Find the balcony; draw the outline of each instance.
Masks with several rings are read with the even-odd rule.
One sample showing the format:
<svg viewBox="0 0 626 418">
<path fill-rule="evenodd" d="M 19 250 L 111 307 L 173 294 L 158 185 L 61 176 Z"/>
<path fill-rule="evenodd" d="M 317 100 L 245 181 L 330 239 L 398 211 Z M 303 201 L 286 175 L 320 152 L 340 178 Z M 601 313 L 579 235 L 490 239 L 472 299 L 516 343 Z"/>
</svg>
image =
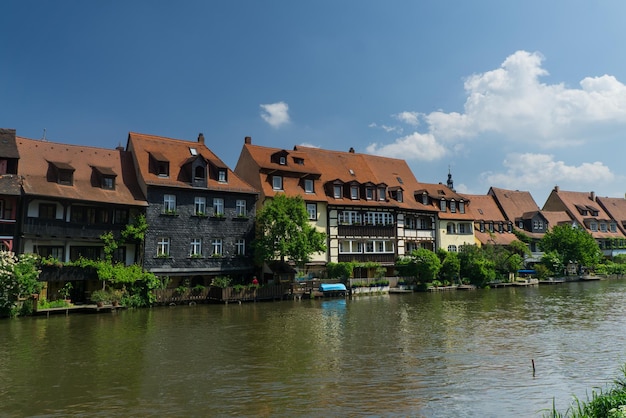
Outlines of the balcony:
<svg viewBox="0 0 626 418">
<path fill-rule="evenodd" d="M 119 233 L 125 225 L 117 224 L 83 224 L 66 222 L 62 220 L 45 219 L 29 217 L 24 224 L 23 229 L 24 236 L 54 237 L 71 238 L 80 238 L 97 239 L 106 232 L 113 231 L 116 236 L 119 236 Z"/>
<path fill-rule="evenodd" d="M 383 253 L 385 254 L 377 253 L 349 253 L 345 254 L 338 254 L 338 262 L 376 262 L 382 264 L 395 264 L 396 255 L 393 253 Z"/>
<path fill-rule="evenodd" d="M 338 225 L 338 235 L 346 237 L 348 236 L 363 237 L 395 237 L 396 231 L 395 225 L 353 225 Z"/>
<path fill-rule="evenodd" d="M 16 227 L 17 225 L 15 220 L 8 220 L 0 219 L 0 236 L 9 236 L 13 237 L 16 235 L 17 229 Z"/>
</svg>

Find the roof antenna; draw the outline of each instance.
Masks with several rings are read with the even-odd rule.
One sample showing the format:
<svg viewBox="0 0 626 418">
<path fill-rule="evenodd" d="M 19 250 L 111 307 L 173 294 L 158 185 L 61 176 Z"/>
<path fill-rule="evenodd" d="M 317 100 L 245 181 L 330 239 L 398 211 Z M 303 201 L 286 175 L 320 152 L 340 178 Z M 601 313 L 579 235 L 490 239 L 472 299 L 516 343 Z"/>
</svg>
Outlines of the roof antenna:
<svg viewBox="0 0 626 418">
<path fill-rule="evenodd" d="M 47 141 L 46 136 L 46 128 L 43 129 L 43 134 L 42 141 Z"/>
</svg>

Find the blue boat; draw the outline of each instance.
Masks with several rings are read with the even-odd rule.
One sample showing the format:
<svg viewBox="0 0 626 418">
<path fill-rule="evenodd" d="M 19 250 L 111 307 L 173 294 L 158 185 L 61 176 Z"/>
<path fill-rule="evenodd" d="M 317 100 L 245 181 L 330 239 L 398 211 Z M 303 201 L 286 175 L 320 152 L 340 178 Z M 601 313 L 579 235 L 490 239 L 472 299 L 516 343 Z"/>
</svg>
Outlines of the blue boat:
<svg viewBox="0 0 626 418">
<path fill-rule="evenodd" d="M 326 296 L 345 296 L 347 293 L 347 289 L 345 285 L 341 283 L 322 283 L 319 287 L 319 291 L 323 293 L 325 297 Z"/>
</svg>

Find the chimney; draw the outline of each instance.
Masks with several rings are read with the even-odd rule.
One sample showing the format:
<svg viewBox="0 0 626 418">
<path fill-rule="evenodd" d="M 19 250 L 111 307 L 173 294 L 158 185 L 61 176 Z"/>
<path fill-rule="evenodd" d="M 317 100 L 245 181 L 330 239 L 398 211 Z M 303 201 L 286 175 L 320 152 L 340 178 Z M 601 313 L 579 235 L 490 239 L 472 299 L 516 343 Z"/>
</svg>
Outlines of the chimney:
<svg viewBox="0 0 626 418">
<path fill-rule="evenodd" d="M 590 200 L 595 201 L 595 192 L 593 191 L 591 191 L 589 197 Z"/>
<path fill-rule="evenodd" d="M 250 136 L 246 136 L 244 139 L 244 143 L 249 145 L 249 143 L 250 145 L 252 140 Z"/>
<path fill-rule="evenodd" d="M 125 150 L 124 145 L 123 147 L 121 143 L 120 142 L 116 148 L 117 151 L 123 151 Z"/>
<path fill-rule="evenodd" d="M 353 147 L 350 147 L 349 152 L 349 153 L 353 153 L 354 155 L 355 151 Z"/>
<path fill-rule="evenodd" d="M 555 185 L 553 190 L 557 193 L 559 192 L 559 186 L 557 185 Z"/>
<path fill-rule="evenodd" d="M 203 144 L 205 143 L 205 139 L 203 133 L 199 133 L 198 138 L 198 143 Z"/>
</svg>

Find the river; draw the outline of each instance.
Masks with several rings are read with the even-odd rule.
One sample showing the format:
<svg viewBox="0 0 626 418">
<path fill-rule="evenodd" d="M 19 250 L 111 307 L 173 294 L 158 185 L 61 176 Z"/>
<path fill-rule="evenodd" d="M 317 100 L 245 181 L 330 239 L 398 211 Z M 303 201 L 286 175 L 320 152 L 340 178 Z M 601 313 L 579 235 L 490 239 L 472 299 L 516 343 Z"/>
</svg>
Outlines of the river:
<svg viewBox="0 0 626 418">
<path fill-rule="evenodd" d="M 626 280 L 608 280 L 526 288 L 516 287 L 486 290 L 365 296 L 350 300 L 338 299 L 165 307 L 104 313 L 0 320 L 0 417 L 131 416 L 286 416 L 495 417 L 540 417 L 551 409 L 553 403 L 563 412 L 576 396 L 584 401 L 593 388 L 603 388 L 621 375 L 621 367 L 626 361 Z"/>
</svg>

